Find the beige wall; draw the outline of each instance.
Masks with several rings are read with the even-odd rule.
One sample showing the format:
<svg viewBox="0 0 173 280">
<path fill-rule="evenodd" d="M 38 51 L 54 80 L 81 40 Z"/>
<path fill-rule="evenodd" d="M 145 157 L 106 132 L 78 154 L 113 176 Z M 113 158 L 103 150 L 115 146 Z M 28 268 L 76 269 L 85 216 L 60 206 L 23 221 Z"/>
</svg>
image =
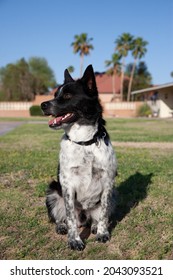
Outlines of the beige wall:
<svg viewBox="0 0 173 280">
<path fill-rule="evenodd" d="M 9 111 L 5 110 L 0 110 L 0 117 L 19 117 L 24 118 L 22 117 L 26 118 L 24 117 L 30 117 L 30 115 L 29 110 L 19 110 L 21 111 L 17 110 L 9 110 L 11 111 L 7 110 Z"/>
<path fill-rule="evenodd" d="M 51 94 L 51 97 L 50 95 L 44 96 L 40 96 L 38 95 L 33 102 L 0 102 L 0 117 L 30 117 L 30 115 L 29 108 L 33 105 L 39 105 L 39 107 L 42 102 L 49 100 L 53 98 Z"/>
<path fill-rule="evenodd" d="M 28 117 L 30 116 L 29 109 L 32 105 L 32 102 L 0 102 L 0 117 Z"/>
<path fill-rule="evenodd" d="M 106 102 L 106 100 L 111 100 L 109 99 L 113 96 L 111 94 L 107 96 L 105 95 L 100 95 L 101 102 L 103 106 L 104 112 L 104 116 L 107 117 L 135 117 L 137 108 L 143 103 L 139 102 L 129 102 L 131 103 L 125 102 Z M 29 107 L 33 105 L 40 105 L 44 101 L 45 101 L 49 100 L 53 98 L 51 94 L 47 96 L 36 96 L 36 99 L 32 102 L 0 102 L 0 117 L 30 117 L 29 111 Z"/>
<path fill-rule="evenodd" d="M 40 105 L 42 102 L 47 101 L 53 99 L 53 96 L 51 95 L 36 95 L 35 99 L 32 103 L 34 104 L 32 105 Z"/>
<path fill-rule="evenodd" d="M 158 116 L 161 118 L 168 118 L 172 116 L 171 112 L 173 109 L 173 88 L 163 88 L 158 91 L 158 100 L 156 102 L 148 101 L 148 103 L 154 112 L 158 112 Z"/>
<path fill-rule="evenodd" d="M 166 88 L 159 91 L 159 99 L 163 101 L 169 108 L 173 109 L 173 89 L 171 90 L 170 88 Z"/>
<path fill-rule="evenodd" d="M 105 116 L 120 117 L 136 117 L 137 111 L 140 105 L 141 107 L 142 103 L 142 102 L 109 102 L 110 103 L 105 103 L 104 108 L 104 114 Z"/>
</svg>

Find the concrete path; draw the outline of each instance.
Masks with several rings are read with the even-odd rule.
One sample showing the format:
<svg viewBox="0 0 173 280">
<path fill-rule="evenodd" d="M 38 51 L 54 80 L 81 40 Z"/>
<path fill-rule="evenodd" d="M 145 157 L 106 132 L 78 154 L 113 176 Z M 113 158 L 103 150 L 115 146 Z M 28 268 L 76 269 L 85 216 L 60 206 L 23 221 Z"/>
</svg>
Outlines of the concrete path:
<svg viewBox="0 0 173 280">
<path fill-rule="evenodd" d="M 0 136 L 1 136 L 9 132 L 19 126 L 25 123 L 34 124 L 46 124 L 49 122 L 47 121 L 36 121 L 28 120 L 26 121 L 10 121 L 12 122 L 8 121 L 0 121 Z"/>
<path fill-rule="evenodd" d="M 19 126 L 23 124 L 25 122 L 14 122 L 16 121 L 12 122 L 8 122 L 4 121 L 5 122 L 0 122 L 0 136 L 1 136 L 9 132 Z"/>
</svg>

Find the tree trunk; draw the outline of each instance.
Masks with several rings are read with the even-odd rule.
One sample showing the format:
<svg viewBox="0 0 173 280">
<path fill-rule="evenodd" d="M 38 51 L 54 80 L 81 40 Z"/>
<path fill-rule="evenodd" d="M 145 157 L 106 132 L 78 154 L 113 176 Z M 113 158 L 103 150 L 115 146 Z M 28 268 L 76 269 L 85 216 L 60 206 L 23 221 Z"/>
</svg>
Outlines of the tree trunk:
<svg viewBox="0 0 173 280">
<path fill-rule="evenodd" d="M 84 54 L 82 53 L 80 57 L 80 79 L 82 77 L 83 69 L 83 68 Z"/>
<path fill-rule="evenodd" d="M 125 60 L 123 57 L 122 66 L 121 75 L 121 79 L 120 94 L 120 100 L 123 101 L 123 90 L 124 76 L 124 70 L 125 64 Z"/>
<path fill-rule="evenodd" d="M 135 58 L 132 69 L 130 77 L 129 85 L 128 86 L 128 90 L 127 101 L 129 102 L 130 101 L 131 91 L 133 79 L 136 66 L 137 59 Z"/>
<path fill-rule="evenodd" d="M 114 68 L 112 78 L 112 86 L 113 94 L 111 99 L 111 103 L 115 98 L 116 96 L 115 89 L 115 74 L 116 72 Z"/>
</svg>

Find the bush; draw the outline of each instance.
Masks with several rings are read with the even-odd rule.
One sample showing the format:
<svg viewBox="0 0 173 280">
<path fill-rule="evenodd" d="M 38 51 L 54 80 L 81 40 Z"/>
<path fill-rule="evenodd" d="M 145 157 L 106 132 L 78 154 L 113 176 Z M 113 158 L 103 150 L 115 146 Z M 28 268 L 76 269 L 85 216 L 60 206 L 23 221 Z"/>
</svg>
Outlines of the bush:
<svg viewBox="0 0 173 280">
<path fill-rule="evenodd" d="M 151 115 L 152 115 L 152 111 L 150 107 L 147 103 L 142 104 L 140 107 L 139 107 L 137 112 L 137 116 L 143 117 L 147 117 Z"/>
<path fill-rule="evenodd" d="M 43 116 L 43 114 L 40 106 L 38 105 L 34 105 L 30 107 L 30 115 L 33 116 Z"/>
</svg>

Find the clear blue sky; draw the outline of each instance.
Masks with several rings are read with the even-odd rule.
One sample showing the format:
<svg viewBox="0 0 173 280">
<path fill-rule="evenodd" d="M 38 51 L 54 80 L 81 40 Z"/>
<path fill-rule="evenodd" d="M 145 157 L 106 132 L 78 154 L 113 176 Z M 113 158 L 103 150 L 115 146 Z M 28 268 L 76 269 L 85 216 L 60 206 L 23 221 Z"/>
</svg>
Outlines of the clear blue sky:
<svg viewBox="0 0 173 280">
<path fill-rule="evenodd" d="M 125 32 L 128 32 L 135 36 L 140 36 L 149 43 L 147 48 L 148 50 L 143 60 L 147 63 L 148 69 L 152 75 L 153 79 L 153 84 L 159 84 L 172 82 L 173 78 L 171 78 L 170 73 L 173 69 L 173 0 L 63 0 L 0 0 L 0 67 L 5 66 L 9 63 L 14 62 L 23 57 L 27 59 L 33 56 L 45 57 L 54 72 L 58 83 L 63 83 L 63 70 L 72 64 L 75 68 L 74 77 L 79 77 L 79 54 L 74 54 L 71 45 L 75 34 L 87 33 L 89 37 L 93 37 L 93 41 L 94 49 L 89 56 L 84 57 L 84 67 L 91 63 L 96 71 L 105 71 L 105 60 L 110 59 L 114 49 L 114 43 L 118 36 Z M 127 62 L 132 62 L 132 58 L 128 57 Z"/>
</svg>

